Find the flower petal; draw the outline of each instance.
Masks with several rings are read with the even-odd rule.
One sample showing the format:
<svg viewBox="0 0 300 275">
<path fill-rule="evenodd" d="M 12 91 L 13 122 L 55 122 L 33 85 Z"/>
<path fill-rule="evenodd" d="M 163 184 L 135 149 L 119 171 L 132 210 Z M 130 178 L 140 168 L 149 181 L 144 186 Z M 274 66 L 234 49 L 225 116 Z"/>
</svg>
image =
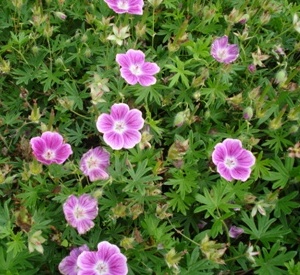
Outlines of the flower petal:
<svg viewBox="0 0 300 275">
<path fill-rule="evenodd" d="M 235 157 L 239 155 L 243 149 L 242 148 L 242 144 L 240 140 L 236 139 L 232 139 L 228 138 L 223 141 L 224 146 L 225 146 L 227 151 L 227 155 L 231 157 Z"/>
<path fill-rule="evenodd" d="M 230 171 L 224 164 L 225 163 L 219 163 L 217 166 L 217 170 L 220 175 L 228 181 L 232 181 L 233 180 L 233 176 L 232 178 Z"/>
<path fill-rule="evenodd" d="M 63 142 L 63 137 L 59 134 L 55 132 L 51 132 L 47 131 L 49 132 L 44 132 L 41 136 L 41 137 L 45 142 L 47 148 L 55 150 L 56 149 L 59 147 L 60 147 Z"/>
<path fill-rule="evenodd" d="M 140 75 L 138 78 L 138 83 L 139 81 L 140 85 L 145 86 L 150 86 L 156 83 L 156 78 L 152 76 L 148 75 Z"/>
<path fill-rule="evenodd" d="M 66 161 L 66 160 L 73 152 L 70 145 L 68 144 L 64 144 L 60 146 L 56 152 L 55 162 L 59 164 L 61 164 Z"/>
<path fill-rule="evenodd" d="M 126 116 L 129 111 L 129 106 L 127 104 L 121 103 L 117 103 L 119 104 L 113 104 L 111 108 L 111 113 L 110 113 L 113 120 L 123 120 Z"/>
<path fill-rule="evenodd" d="M 119 150 L 123 147 L 124 143 L 124 141 L 122 135 L 118 133 L 111 131 L 112 132 L 104 133 L 103 138 L 106 143 L 113 149 L 115 150 Z"/>
<path fill-rule="evenodd" d="M 131 64 L 129 59 L 127 55 L 125 54 L 117 54 L 116 57 L 116 61 L 120 66 L 125 67 L 129 67 Z"/>
<path fill-rule="evenodd" d="M 240 180 L 244 182 L 245 181 L 249 178 L 251 173 L 251 169 L 246 167 L 238 166 L 236 166 L 236 167 L 231 170 L 230 169 L 231 175 L 234 179 Z"/>
<path fill-rule="evenodd" d="M 256 160 L 253 154 L 249 151 L 245 149 L 243 149 L 241 153 L 236 157 L 238 164 L 238 166 L 249 167 L 253 166 L 255 164 L 255 160 Z"/>
<path fill-rule="evenodd" d="M 223 143 L 218 143 L 215 147 L 215 148 L 212 154 L 212 160 L 215 165 L 218 165 L 218 163 L 223 162 L 224 162 L 225 158 L 227 154 L 227 151 Z"/>
<path fill-rule="evenodd" d="M 139 131 L 135 130 L 128 130 L 122 133 L 123 137 L 124 143 L 123 147 L 127 149 L 133 148 L 133 147 L 141 141 L 141 133 Z"/>
<path fill-rule="evenodd" d="M 46 149 L 46 145 L 44 140 L 40 137 L 33 137 L 35 138 L 31 138 L 30 143 L 31 146 L 35 156 L 43 154 Z"/>
<path fill-rule="evenodd" d="M 160 68 L 156 63 L 146 62 L 141 66 L 141 69 L 144 75 L 153 75 L 159 72 L 160 70 Z"/>
<path fill-rule="evenodd" d="M 80 235 L 83 234 L 84 234 L 92 228 L 93 228 L 95 224 L 94 223 L 93 221 L 88 219 L 84 219 L 84 220 L 77 221 L 76 226 L 77 230 Z"/>
<path fill-rule="evenodd" d="M 120 249 L 115 245 L 111 244 L 110 243 L 106 241 L 101 241 L 103 242 L 98 243 L 97 250 L 98 248 L 97 257 L 98 255 L 98 259 L 100 259 L 104 261 L 107 261 L 112 255 L 120 253 Z"/>
<path fill-rule="evenodd" d="M 108 132 L 113 130 L 114 121 L 113 120 L 110 115 L 104 113 L 99 116 L 96 123 L 96 126 L 99 132 L 103 133 Z"/>
<path fill-rule="evenodd" d="M 127 83 L 131 85 L 135 85 L 138 81 L 138 77 L 131 72 L 127 67 L 123 67 L 125 68 L 121 68 L 120 70 L 122 78 L 124 78 Z"/>
<path fill-rule="evenodd" d="M 132 129 L 136 130 L 140 130 L 143 126 L 144 124 L 144 120 L 142 117 L 142 112 L 136 109 L 131 109 L 127 114 L 124 120 L 125 120 L 126 127 Z"/>
<path fill-rule="evenodd" d="M 140 65 L 140 66 L 144 64 L 145 60 L 145 55 L 142 51 L 138 50 L 135 50 L 131 49 L 127 51 L 126 54 L 128 57 L 130 61 L 130 65 L 132 64 L 136 65 Z"/>
<path fill-rule="evenodd" d="M 212 45 L 212 47 L 218 50 L 222 48 L 226 48 L 228 44 L 228 36 L 225 35 L 225 36 L 217 38 L 218 39 L 215 39 Z"/>
<path fill-rule="evenodd" d="M 88 270 L 91 271 L 93 270 L 98 260 L 98 259 L 97 255 L 95 251 L 84 251 L 79 255 L 77 260 L 77 264 L 80 269 L 88 271 Z M 80 274 L 79 272 L 78 274 Z"/>
<path fill-rule="evenodd" d="M 98 180 L 105 180 L 109 178 L 109 174 L 102 169 L 98 168 L 99 169 L 94 169 L 89 172 L 89 175 L 88 175 L 91 182 Z"/>
<path fill-rule="evenodd" d="M 128 273 L 127 260 L 127 259 L 123 254 L 119 253 L 115 254 L 114 254 L 108 259 L 107 263 L 109 267 L 110 274 L 115 274 L 124 275 Z"/>
</svg>

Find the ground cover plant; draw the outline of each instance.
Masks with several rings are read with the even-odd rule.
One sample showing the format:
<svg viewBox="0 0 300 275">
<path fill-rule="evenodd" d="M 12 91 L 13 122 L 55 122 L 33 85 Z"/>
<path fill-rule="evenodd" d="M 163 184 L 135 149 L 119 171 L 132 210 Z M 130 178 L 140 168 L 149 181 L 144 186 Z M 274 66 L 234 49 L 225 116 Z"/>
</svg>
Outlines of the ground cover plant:
<svg viewBox="0 0 300 275">
<path fill-rule="evenodd" d="M 299 251 L 300 239 L 299 194 L 300 172 L 300 88 L 300 6 L 297 1 L 253 0 L 196 1 L 160 0 L 11 0 L 1 2 L 0 17 L 0 236 L 0 274 L 103 274 L 107 275 L 140 274 L 184 274 L 188 275 L 215 274 L 300 274 Z"/>
</svg>

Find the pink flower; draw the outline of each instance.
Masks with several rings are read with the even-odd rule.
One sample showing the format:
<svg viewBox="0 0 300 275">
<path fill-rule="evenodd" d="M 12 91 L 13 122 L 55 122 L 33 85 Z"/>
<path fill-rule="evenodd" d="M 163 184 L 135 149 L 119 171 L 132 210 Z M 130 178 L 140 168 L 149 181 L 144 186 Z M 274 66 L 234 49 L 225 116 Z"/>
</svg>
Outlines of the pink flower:
<svg viewBox="0 0 300 275">
<path fill-rule="evenodd" d="M 78 248 L 74 248 L 70 253 L 70 255 L 64 258 L 60 263 L 58 267 L 59 270 L 61 274 L 66 275 L 77 275 L 78 271 L 77 260 L 78 256 L 84 251 L 89 251 L 89 249 L 86 244 Z"/>
<path fill-rule="evenodd" d="M 79 234 L 83 234 L 90 230 L 90 229 L 94 227 L 94 223 L 92 220 L 96 218 L 98 214 L 98 203 L 96 199 L 87 194 L 83 194 L 78 198 L 71 194 L 63 205 L 63 211 L 66 219 L 69 225 L 77 229 Z"/>
<path fill-rule="evenodd" d="M 107 241 L 103 241 L 98 244 L 98 251 L 85 251 L 80 254 L 77 260 L 77 264 L 79 268 L 78 275 L 126 275 L 128 272 L 127 262 L 127 258 L 121 253 L 119 248 L 115 245 L 111 244 Z"/>
<path fill-rule="evenodd" d="M 238 180 L 245 181 L 250 177 L 251 171 L 250 167 L 254 165 L 255 161 L 255 157 L 251 152 L 247 150 L 242 148 L 242 144 L 240 140 L 236 139 L 225 139 L 222 143 L 218 143 L 215 147 L 215 149 L 212 154 L 212 159 L 214 163 L 217 167 L 217 170 L 222 177 L 231 182 L 234 179 Z"/>
<path fill-rule="evenodd" d="M 143 14 L 143 10 L 142 9 L 144 4 L 143 0 L 104 0 L 113 11 L 119 14 L 127 13 L 132 14 L 141 15 Z"/>
<path fill-rule="evenodd" d="M 244 230 L 241 228 L 235 226 L 231 226 L 231 227 L 228 233 L 230 234 L 228 235 L 232 238 L 237 238 L 242 234 L 244 233 Z"/>
<path fill-rule="evenodd" d="M 239 50 L 237 45 L 235 44 L 228 44 L 228 38 L 225 34 L 225 36 L 215 39 L 211 47 L 211 54 L 215 60 L 216 59 L 219 62 L 227 64 L 234 62 L 238 57 L 239 55 Z"/>
<path fill-rule="evenodd" d="M 54 163 L 61 164 L 73 153 L 70 145 L 66 143 L 63 143 L 63 137 L 59 134 L 55 132 L 45 132 L 39 137 L 35 137 L 30 140 L 31 147 L 34 155 L 38 161 L 44 164 L 48 165 Z"/>
<path fill-rule="evenodd" d="M 107 169 L 110 163 L 109 161 L 110 157 L 110 155 L 106 150 L 101 147 L 97 147 L 95 148 L 90 150 L 84 154 L 83 155 L 80 161 L 80 168 L 83 173 L 87 176 L 89 176 L 90 181 L 103 180 L 110 178 L 107 172 Z"/>
<path fill-rule="evenodd" d="M 113 149 L 118 150 L 125 148 L 127 149 L 132 148 L 141 141 L 141 134 L 139 131 L 144 126 L 144 120 L 140 111 L 136 109 L 129 110 L 128 104 L 120 103 L 118 104 L 114 104 L 111 108 L 111 114 L 101 114 L 98 118 L 96 124 L 98 131 L 104 134 L 103 137 L 104 141 Z"/>
<path fill-rule="evenodd" d="M 156 83 L 156 79 L 153 75 L 159 72 L 160 70 L 159 66 L 155 63 L 145 62 L 145 55 L 142 51 L 130 49 L 124 54 L 117 54 L 116 59 L 117 63 L 121 66 L 120 72 L 122 77 L 131 85 L 138 83 L 143 86 L 148 86 L 152 85 Z"/>
</svg>

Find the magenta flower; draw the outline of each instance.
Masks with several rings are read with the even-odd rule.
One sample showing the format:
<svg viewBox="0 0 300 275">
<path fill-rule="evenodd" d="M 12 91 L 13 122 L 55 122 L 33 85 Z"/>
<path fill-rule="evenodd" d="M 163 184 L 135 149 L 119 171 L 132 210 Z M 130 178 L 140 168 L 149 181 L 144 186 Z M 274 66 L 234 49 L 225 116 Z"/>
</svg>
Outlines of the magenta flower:
<svg viewBox="0 0 300 275">
<path fill-rule="evenodd" d="M 83 173 L 87 176 L 89 177 L 90 181 L 103 180 L 110 178 L 107 172 L 107 169 L 110 163 L 110 155 L 106 150 L 101 147 L 97 147 L 95 148 L 90 150 L 84 154 L 83 155 L 80 161 L 80 168 Z"/>
<path fill-rule="evenodd" d="M 212 160 L 217 167 L 217 170 L 222 177 L 231 182 L 234 179 L 238 180 L 245 181 L 250 177 L 251 171 L 250 167 L 254 165 L 255 161 L 255 157 L 251 152 L 247 150 L 242 148 L 242 144 L 240 140 L 236 139 L 225 139 L 222 143 L 218 143 L 215 147 L 215 149 L 212 154 Z"/>
<path fill-rule="evenodd" d="M 104 0 L 113 11 L 119 14 L 127 13 L 132 14 L 141 15 L 143 14 L 143 10 L 142 9 L 144 4 L 143 0 Z"/>
<path fill-rule="evenodd" d="M 112 149 L 119 150 L 122 148 L 126 148 L 127 149 L 132 148 L 141 141 L 141 134 L 139 131 L 144 126 L 144 120 L 140 111 L 136 109 L 129 110 L 128 104 L 120 103 L 118 104 L 114 104 L 111 108 L 111 114 L 101 114 L 98 118 L 96 124 L 98 131 L 104 134 L 103 136 L 104 140 Z"/>
<path fill-rule="evenodd" d="M 44 164 L 49 165 L 53 163 L 61 164 L 66 161 L 67 158 L 73 153 L 70 145 L 63 142 L 63 137 L 59 133 L 53 132 L 45 132 L 39 137 L 35 137 L 30 140 L 31 147 L 34 155 L 38 161 Z"/>
<path fill-rule="evenodd" d="M 243 235 L 244 231 L 242 228 L 234 226 L 230 226 L 232 227 L 228 230 L 230 231 L 228 232 L 230 237 L 233 238 L 238 238 L 242 233 Z"/>
<path fill-rule="evenodd" d="M 122 77 L 131 85 L 138 83 L 143 86 L 148 86 L 152 85 L 156 83 L 156 79 L 153 75 L 159 72 L 160 70 L 159 66 L 155 63 L 145 62 L 145 55 L 142 51 L 130 49 L 124 54 L 117 54 L 116 59 L 117 63 L 121 66 L 120 72 Z"/>
<path fill-rule="evenodd" d="M 78 275 L 126 275 L 128 272 L 127 263 L 127 258 L 121 253 L 119 248 L 115 245 L 111 244 L 107 241 L 103 241 L 98 244 L 98 251 L 85 251 L 80 254 L 77 260 L 77 264 L 79 268 Z"/>
<path fill-rule="evenodd" d="M 61 274 L 66 275 L 77 275 L 78 273 L 77 259 L 80 254 L 84 251 L 89 251 L 89 249 L 86 244 L 78 248 L 74 248 L 70 253 L 70 255 L 65 257 L 60 263 L 58 267 L 59 270 Z"/>
<path fill-rule="evenodd" d="M 237 45 L 235 44 L 228 44 L 228 38 L 225 34 L 225 36 L 215 39 L 211 47 L 211 54 L 215 60 L 216 59 L 219 62 L 227 64 L 234 62 L 238 57 L 239 55 L 239 50 Z"/>
<path fill-rule="evenodd" d="M 96 199 L 87 194 L 83 194 L 78 198 L 71 194 L 63 205 L 63 211 L 66 219 L 69 225 L 77 229 L 79 234 L 83 234 L 90 230 L 90 229 L 94 227 L 94 223 L 93 220 L 97 217 L 98 213 L 98 203 Z"/>
</svg>

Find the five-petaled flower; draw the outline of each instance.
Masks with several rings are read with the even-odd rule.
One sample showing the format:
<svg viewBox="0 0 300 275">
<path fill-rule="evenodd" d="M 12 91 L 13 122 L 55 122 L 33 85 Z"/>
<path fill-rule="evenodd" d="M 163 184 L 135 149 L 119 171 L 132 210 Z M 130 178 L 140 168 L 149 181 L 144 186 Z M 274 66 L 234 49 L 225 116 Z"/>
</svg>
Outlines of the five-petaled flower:
<svg viewBox="0 0 300 275">
<path fill-rule="evenodd" d="M 131 14 L 142 15 L 143 13 L 143 7 L 144 3 L 143 0 L 104 0 L 111 9 L 115 12 L 119 14 L 127 13 Z"/>
<path fill-rule="evenodd" d="M 30 140 L 30 142 L 34 155 L 38 161 L 44 164 L 49 165 L 53 163 L 61 164 L 73 153 L 70 145 L 63 142 L 63 137 L 59 133 L 53 132 L 48 132 L 43 133 L 40 137 L 35 137 Z"/>
<path fill-rule="evenodd" d="M 132 148 L 141 141 L 141 134 L 139 131 L 144 126 L 144 120 L 141 111 L 134 109 L 129 109 L 128 105 L 123 103 L 122 103 L 112 105 L 110 114 L 105 113 L 100 115 L 97 120 L 96 124 L 98 131 L 104 134 L 103 137 L 104 141 L 114 150 L 119 150 L 123 148 L 127 149 Z"/>
<path fill-rule="evenodd" d="M 234 62 L 238 57 L 239 55 L 239 49 L 237 45 L 235 44 L 229 44 L 228 42 L 228 38 L 225 34 L 225 36 L 215 39 L 212 44 L 211 49 L 211 54 L 215 60 L 216 59 L 219 62 L 227 64 Z"/>
<path fill-rule="evenodd" d="M 77 262 L 78 268 L 78 275 L 126 275 L 128 272 L 127 262 L 127 258 L 121 253 L 119 248 L 115 245 L 111 244 L 106 241 L 102 241 L 97 245 L 98 251 L 85 251 L 81 253 L 78 257 Z"/>
<path fill-rule="evenodd" d="M 83 155 L 80 161 L 80 168 L 83 173 L 87 176 L 89 177 L 90 181 L 102 180 L 110 178 L 107 172 L 107 171 L 110 161 L 110 155 L 106 150 L 101 147 L 97 147 L 95 148 L 90 150 L 84 154 Z"/>
<path fill-rule="evenodd" d="M 97 217 L 98 213 L 98 203 L 96 199 L 91 196 L 87 194 L 83 194 L 78 198 L 71 194 L 63 205 L 63 210 L 65 217 L 67 221 L 72 227 L 76 228 L 79 234 L 83 234 L 90 230 L 90 229 L 94 227 L 94 223 L 93 220 Z"/>
<path fill-rule="evenodd" d="M 70 255 L 63 258 L 58 267 L 59 270 L 61 274 L 66 275 L 77 275 L 78 273 L 77 259 L 80 254 L 84 251 L 89 251 L 89 249 L 87 245 L 85 244 L 77 248 L 75 248 L 71 250 Z"/>
<path fill-rule="evenodd" d="M 133 85 L 138 83 L 143 86 L 148 86 L 152 85 L 156 83 L 156 79 L 153 75 L 160 71 L 160 67 L 155 63 L 149 62 L 145 62 L 145 55 L 142 51 L 130 49 L 124 54 L 117 54 L 116 59 L 117 63 L 121 66 L 120 73 L 121 71 L 121 76 L 125 79 L 128 84 Z"/>
<path fill-rule="evenodd" d="M 231 139 L 227 138 L 223 142 L 216 145 L 214 150 L 212 154 L 212 160 L 217 167 L 217 170 L 222 177 L 231 182 L 234 179 L 238 180 L 245 181 L 250 177 L 251 171 L 250 167 L 252 167 L 255 163 L 255 158 L 252 152 L 242 148 L 242 144 L 240 140 L 236 139 Z"/>
</svg>

